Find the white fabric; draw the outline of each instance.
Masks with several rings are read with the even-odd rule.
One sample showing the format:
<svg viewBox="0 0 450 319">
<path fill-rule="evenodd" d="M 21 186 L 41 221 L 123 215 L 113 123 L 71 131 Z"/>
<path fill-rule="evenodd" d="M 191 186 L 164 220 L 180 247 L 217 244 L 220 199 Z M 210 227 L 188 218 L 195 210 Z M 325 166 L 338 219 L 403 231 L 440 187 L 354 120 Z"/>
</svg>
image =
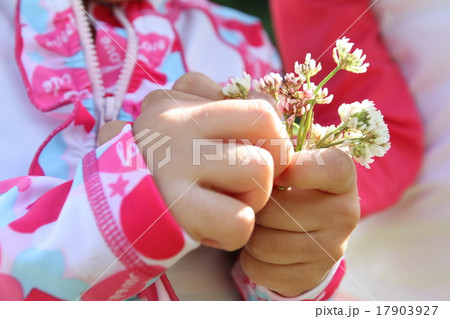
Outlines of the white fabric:
<svg viewBox="0 0 450 319">
<path fill-rule="evenodd" d="M 1 130 L 0 139 L 0 145 L 5 148 L 1 149 L 0 164 L 0 181 L 10 178 L 26 175 L 31 161 L 39 146 L 51 132 L 55 128 L 63 121 L 51 117 L 35 109 L 30 102 L 14 57 L 15 35 L 15 24 L 13 18 L 17 0 L 0 0 L 0 37 L 1 41 L 0 50 L 0 94 L 2 114 L 0 117 L 0 126 Z M 22 129 L 17 129 L 18 125 Z"/>
<path fill-rule="evenodd" d="M 450 133 L 449 129 L 450 117 L 450 37 L 450 2 L 446 0 L 379 0 L 374 6 L 374 11 L 379 20 L 384 39 L 393 57 L 399 65 L 415 98 L 424 122 L 426 133 L 426 152 L 424 164 L 417 182 L 411 187 L 397 205 L 363 221 L 353 235 L 347 252 L 348 270 L 351 276 L 346 277 L 339 292 L 347 297 L 368 300 L 450 300 Z"/>
</svg>

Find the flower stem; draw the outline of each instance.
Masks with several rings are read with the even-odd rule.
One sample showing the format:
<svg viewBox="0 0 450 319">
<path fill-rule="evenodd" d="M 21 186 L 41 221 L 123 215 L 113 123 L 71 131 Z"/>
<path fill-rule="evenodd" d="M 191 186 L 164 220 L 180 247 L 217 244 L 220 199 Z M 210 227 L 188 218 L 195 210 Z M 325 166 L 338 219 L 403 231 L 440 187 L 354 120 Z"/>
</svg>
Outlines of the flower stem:
<svg viewBox="0 0 450 319">
<path fill-rule="evenodd" d="M 297 137 L 297 147 L 296 151 L 300 151 L 301 150 L 306 139 L 311 126 L 313 114 L 313 109 L 314 103 L 313 101 L 308 112 L 302 118 L 303 125 L 301 125 L 302 129 L 301 137 L 299 134 Z"/>
<path fill-rule="evenodd" d="M 316 143 L 316 147 L 319 148 L 325 148 L 321 146 L 324 142 L 327 139 L 331 136 L 339 132 L 341 132 L 347 128 L 346 124 L 342 123 L 336 128 L 336 129 L 330 132 L 323 137 Z M 330 145 L 332 144 L 327 144 Z"/>
<path fill-rule="evenodd" d="M 297 135 L 298 135 L 299 125 L 293 121 L 292 124 L 292 135 L 288 135 L 291 137 L 289 138 L 293 138 L 294 134 Z"/>
<path fill-rule="evenodd" d="M 288 135 L 288 136 L 292 136 L 293 134 L 293 128 L 292 124 L 288 125 L 286 127 Z"/>
<path fill-rule="evenodd" d="M 328 148 L 334 146 L 339 145 L 345 142 L 345 141 L 349 141 L 353 142 L 360 141 L 363 139 L 361 138 L 347 139 L 343 138 L 345 139 L 328 144 L 327 144 L 323 146 L 317 147 L 317 144 L 316 147 L 319 148 Z"/>
<path fill-rule="evenodd" d="M 317 94 L 322 87 L 340 70 L 341 70 L 341 67 L 338 65 L 335 69 L 330 72 L 319 84 L 316 88 L 314 92 L 314 94 Z"/>
<path fill-rule="evenodd" d="M 300 152 L 306 139 L 312 123 L 313 119 L 313 110 L 315 103 L 315 99 L 308 101 L 310 108 L 307 113 L 308 114 L 302 116 L 302 119 L 300 125 L 300 129 L 297 135 L 297 141 L 295 150 Z M 338 65 L 335 69 L 330 72 L 319 84 L 314 91 L 313 94 L 316 95 L 325 84 L 342 68 Z M 308 89 L 310 86 L 309 78 L 307 78 Z M 328 138 L 331 134 L 327 135 Z"/>
<path fill-rule="evenodd" d="M 327 148 L 338 145 L 342 144 L 345 140 L 346 139 L 342 139 L 342 140 L 332 143 L 324 145 L 325 146 L 317 146 L 316 144 L 316 148 L 319 149 Z"/>
<path fill-rule="evenodd" d="M 296 144 L 295 149 L 296 152 L 301 151 L 305 139 L 306 131 L 305 133 L 306 128 L 305 124 L 307 116 L 307 114 L 303 114 L 301 118 L 301 120 L 297 134 L 297 140 Z"/>
</svg>

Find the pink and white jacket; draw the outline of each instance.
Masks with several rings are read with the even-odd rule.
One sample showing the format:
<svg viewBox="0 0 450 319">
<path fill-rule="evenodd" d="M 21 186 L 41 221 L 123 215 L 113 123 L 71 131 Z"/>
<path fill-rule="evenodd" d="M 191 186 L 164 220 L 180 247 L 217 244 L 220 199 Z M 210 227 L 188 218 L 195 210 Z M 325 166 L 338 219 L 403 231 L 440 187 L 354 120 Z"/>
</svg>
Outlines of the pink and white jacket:
<svg viewBox="0 0 450 319">
<path fill-rule="evenodd" d="M 22 111 L 27 105 L 7 105 L 9 112 L 28 112 L 40 120 L 44 113 L 53 120 L 27 121 L 35 126 L 51 123 L 59 123 L 41 143 L 33 159 L 16 157 L 22 161 L 31 161 L 28 174 L 0 181 L 0 300 L 177 300 L 164 271 L 199 245 L 184 232 L 170 214 L 151 177 L 145 169 L 128 164 L 142 162 L 131 131 L 131 125 L 127 125 L 117 137 L 99 147 L 95 144 L 99 126 L 108 121 L 118 119 L 132 122 L 139 113 L 141 101 L 148 92 L 161 88 L 170 88 L 177 78 L 188 71 L 203 72 L 219 83 L 226 83 L 230 77 L 241 75 L 243 70 L 256 77 L 281 68 L 278 58 L 258 20 L 242 13 L 201 0 L 159 0 L 137 1 L 115 8 L 97 5 L 84 8 L 81 0 L 18 0 L 14 11 L 10 0 L 0 0 L 0 24 L 11 25 L 11 15 L 15 10 L 15 56 L 29 99 L 37 110 Z M 234 277 L 244 299 L 255 300 L 284 299 L 272 292 L 249 281 L 237 264 Z M 321 285 L 311 293 L 294 299 L 329 299 L 343 276 L 342 263 L 336 265 Z M 18 133 L 10 132 L 11 137 L 33 135 L 33 127 L 24 127 L 15 122 Z M 7 57 L 12 49 L 7 46 L 1 49 Z M 95 40 L 90 33 L 91 25 L 97 30 Z M 85 8 L 97 22 L 91 24 Z M 0 79 L 8 86 L 4 73 Z M 4 135 L 0 141 L 8 143 Z M 17 94 L 14 88 L 8 94 Z M 9 79 L 15 79 L 12 71 Z"/>
</svg>

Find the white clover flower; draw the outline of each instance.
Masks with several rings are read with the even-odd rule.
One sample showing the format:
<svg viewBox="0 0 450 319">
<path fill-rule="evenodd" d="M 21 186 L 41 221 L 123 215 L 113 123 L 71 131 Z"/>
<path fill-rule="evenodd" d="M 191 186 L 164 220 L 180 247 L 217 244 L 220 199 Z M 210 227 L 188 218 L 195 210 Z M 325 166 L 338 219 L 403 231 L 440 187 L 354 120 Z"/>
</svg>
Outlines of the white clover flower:
<svg viewBox="0 0 450 319">
<path fill-rule="evenodd" d="M 356 162 L 365 167 L 369 169 L 370 168 L 369 164 L 373 163 L 374 161 L 373 157 L 374 155 L 365 143 L 354 143 L 349 145 L 348 146 L 348 153 Z"/>
<path fill-rule="evenodd" d="M 326 88 L 320 88 L 318 92 L 315 95 L 315 103 L 320 104 L 328 104 L 332 102 L 334 96 L 333 94 L 329 95 L 328 94 L 328 89 Z M 317 88 L 315 84 L 311 82 L 309 85 L 310 88 L 309 90 L 313 92 L 314 92 Z M 304 83 L 303 88 L 303 90 L 306 91 L 308 90 L 308 85 Z"/>
<path fill-rule="evenodd" d="M 363 102 L 356 102 L 349 104 L 343 104 L 339 107 L 338 112 L 342 122 L 347 125 L 350 130 L 371 131 L 381 123 L 384 123 L 383 118 L 380 111 L 375 108 L 373 102 L 368 100 L 364 100 Z"/>
<path fill-rule="evenodd" d="M 322 139 L 325 135 L 325 131 L 326 127 L 324 127 L 317 123 L 313 123 L 311 127 L 310 135 L 310 139 L 315 142 L 316 142 Z"/>
<path fill-rule="evenodd" d="M 319 72 L 320 72 L 322 68 L 320 63 L 316 64 L 316 61 L 313 59 L 311 59 L 311 55 L 312 54 L 308 53 L 305 58 L 305 62 L 302 64 L 298 63 L 298 61 L 295 62 L 295 71 L 298 75 L 302 75 L 306 77 L 311 77 L 315 75 Z"/>
<path fill-rule="evenodd" d="M 231 78 L 230 82 L 226 86 L 222 88 L 222 93 L 226 96 L 233 98 L 245 98 L 247 97 L 251 87 L 251 79 L 250 75 L 245 72 L 243 72 L 243 78 L 235 77 L 236 78 Z"/>
<path fill-rule="evenodd" d="M 356 73 L 365 73 L 370 63 L 364 63 L 366 57 L 361 49 L 357 49 L 352 52 L 354 45 L 348 38 L 344 37 L 336 41 L 336 46 L 333 51 L 333 58 L 338 66 L 327 75 L 317 87 L 310 78 L 322 70 L 322 65 L 311 58 L 311 54 L 307 53 L 304 63 L 295 62 L 295 73 L 289 73 L 281 75 L 277 73 L 270 73 L 259 79 L 252 82 L 250 75 L 244 72 L 242 78 L 237 77 L 231 79 L 229 84 L 222 88 L 224 95 L 233 98 L 247 98 L 252 85 L 255 90 L 273 97 L 276 101 L 276 106 L 283 116 L 288 134 L 295 146 L 295 150 L 336 147 L 344 151 L 356 162 L 367 168 L 374 162 L 374 157 L 383 157 L 391 147 L 389 130 L 380 111 L 376 109 L 373 102 L 368 100 L 341 105 L 338 110 L 342 122 L 337 126 L 322 126 L 314 122 L 314 104 L 329 104 L 333 98 L 325 87 L 326 83 L 341 69 Z M 294 121 L 299 122 L 301 127 L 294 125 Z"/>
<path fill-rule="evenodd" d="M 325 126 L 321 126 L 321 125 L 317 123 L 313 123 L 311 129 L 310 134 L 310 138 L 313 145 L 324 138 L 325 137 L 330 133 L 331 133 L 336 130 L 336 126 L 335 125 Z M 336 134 L 331 134 L 331 135 L 326 138 L 326 139 L 322 141 L 322 144 L 328 144 L 333 143 L 336 137 Z M 339 132 L 337 135 L 341 134 Z"/>
<path fill-rule="evenodd" d="M 336 46 L 333 51 L 338 51 L 337 52 L 337 54 L 339 57 L 343 57 L 347 55 L 351 50 L 354 44 L 350 42 L 349 43 L 349 38 L 343 37 L 342 39 L 338 39 L 336 42 Z M 333 53 L 333 58 L 334 56 L 334 52 Z"/>
<path fill-rule="evenodd" d="M 367 146 L 371 152 L 375 156 L 380 157 L 384 156 L 386 152 L 390 149 L 391 145 L 389 141 L 390 137 L 389 131 L 387 125 L 383 122 L 378 125 L 375 129 L 368 134 L 367 141 Z"/>
<path fill-rule="evenodd" d="M 371 154 L 373 154 L 373 156 L 382 157 L 386 154 L 386 152 L 390 149 L 391 145 L 392 144 L 388 143 L 380 145 L 373 143 L 367 143 L 366 146 L 370 151 Z"/>
<path fill-rule="evenodd" d="M 346 139 L 340 148 L 349 154 L 354 160 L 367 168 L 373 161 L 374 156 L 382 157 L 390 148 L 390 136 L 388 128 L 384 121 L 383 117 L 380 111 L 375 108 L 373 102 L 365 100 L 362 102 L 357 102 L 350 104 L 344 104 L 339 107 L 338 112 L 346 129 L 345 137 Z"/>
<path fill-rule="evenodd" d="M 360 49 L 356 49 L 352 54 L 350 52 L 354 44 L 349 42 L 349 38 L 344 37 L 336 41 L 336 46 L 333 50 L 333 58 L 337 65 L 346 70 L 355 73 L 363 73 L 367 71 L 368 63 L 363 64 L 366 57 L 366 55 L 362 55 L 363 51 Z"/>
<path fill-rule="evenodd" d="M 274 97 L 276 96 L 283 80 L 283 79 L 280 74 L 272 72 L 270 74 L 266 75 L 259 80 L 253 80 L 253 86 L 256 91 L 270 95 Z"/>
</svg>

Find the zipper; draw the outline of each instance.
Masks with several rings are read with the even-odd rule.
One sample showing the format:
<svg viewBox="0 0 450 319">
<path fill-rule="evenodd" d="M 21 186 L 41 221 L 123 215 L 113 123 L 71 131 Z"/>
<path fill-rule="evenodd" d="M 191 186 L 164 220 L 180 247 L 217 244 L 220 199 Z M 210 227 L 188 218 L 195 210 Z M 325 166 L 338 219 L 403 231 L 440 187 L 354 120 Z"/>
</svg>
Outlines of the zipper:
<svg viewBox="0 0 450 319">
<path fill-rule="evenodd" d="M 90 29 L 90 17 L 86 10 L 83 2 L 79 0 L 71 0 L 79 30 L 80 40 L 85 51 L 85 56 L 89 78 L 91 82 L 96 113 L 100 127 L 108 121 L 117 120 L 134 68 L 136 61 L 138 47 L 136 34 L 131 24 L 126 17 L 122 8 L 115 6 L 112 11 L 116 17 L 127 31 L 127 48 L 122 48 L 125 52 L 124 62 L 112 96 L 106 96 L 104 85 L 99 63 L 93 35 Z"/>
<path fill-rule="evenodd" d="M 125 29 L 127 34 L 127 48 L 125 48 L 125 54 L 123 66 L 118 79 L 116 83 L 114 95 L 116 98 L 116 103 L 112 117 L 114 120 L 118 118 L 119 112 L 130 82 L 136 63 L 138 52 L 138 42 L 136 32 L 127 18 L 124 11 L 121 7 L 115 6 L 113 10 L 115 16 L 119 21 Z"/>
</svg>

